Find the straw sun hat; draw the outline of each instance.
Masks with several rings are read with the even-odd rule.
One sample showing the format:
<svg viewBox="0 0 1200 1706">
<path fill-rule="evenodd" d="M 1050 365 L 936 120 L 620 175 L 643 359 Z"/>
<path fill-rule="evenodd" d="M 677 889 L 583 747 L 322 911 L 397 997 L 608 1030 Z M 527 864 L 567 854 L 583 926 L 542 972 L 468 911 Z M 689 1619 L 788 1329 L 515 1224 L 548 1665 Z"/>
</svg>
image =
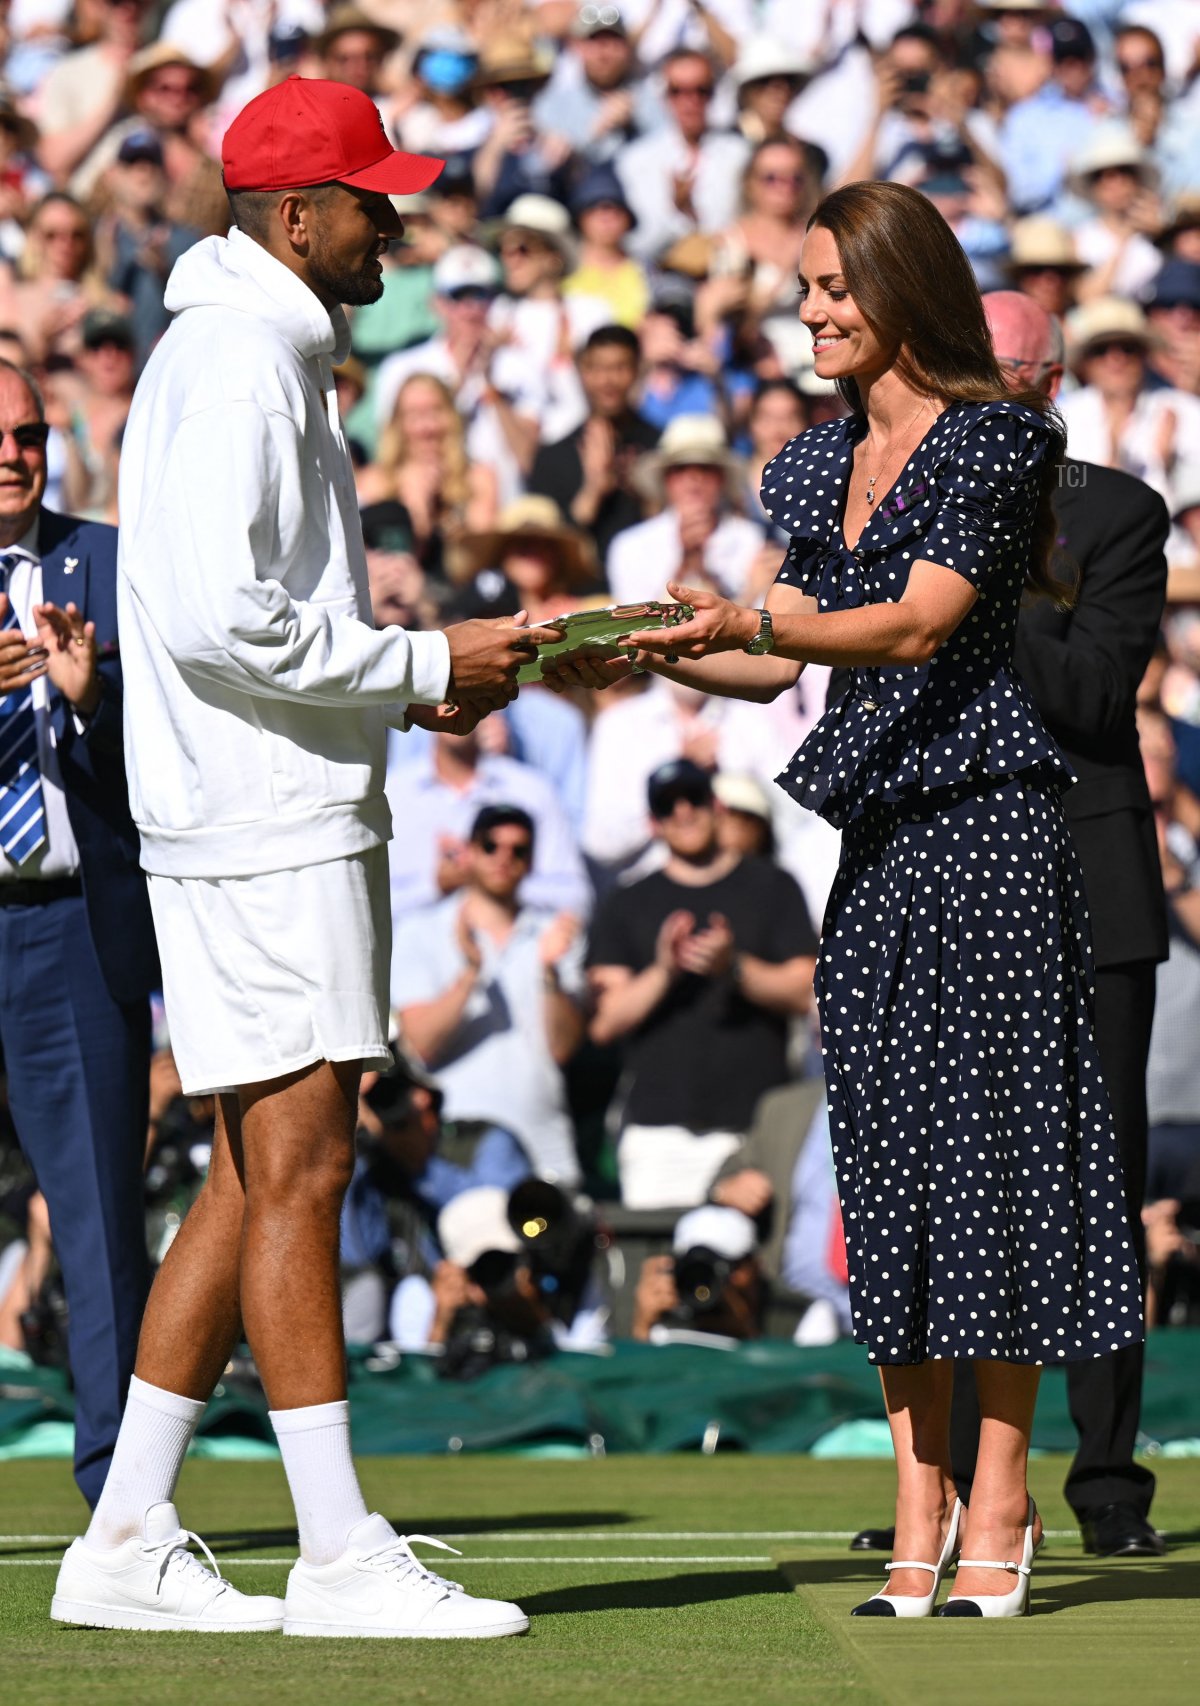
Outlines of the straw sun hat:
<svg viewBox="0 0 1200 1706">
<path fill-rule="evenodd" d="M 557 556 L 564 578 L 577 584 L 592 580 L 597 570 L 591 543 L 567 523 L 556 503 L 548 497 L 529 494 L 515 500 L 502 510 L 496 528 L 468 535 L 462 540 L 458 553 L 458 567 L 462 578 L 470 578 L 486 568 L 499 567 L 506 551 L 515 544 L 526 542 L 549 545 Z"/>
<path fill-rule="evenodd" d="M 725 474 L 727 488 L 731 497 L 736 497 L 740 490 L 738 461 L 728 446 L 723 426 L 715 416 L 700 414 L 680 414 L 667 424 L 656 450 L 645 455 L 635 471 L 634 482 L 642 491 L 661 502 L 664 495 L 664 474 L 673 468 L 704 466 L 718 468 Z"/>
</svg>

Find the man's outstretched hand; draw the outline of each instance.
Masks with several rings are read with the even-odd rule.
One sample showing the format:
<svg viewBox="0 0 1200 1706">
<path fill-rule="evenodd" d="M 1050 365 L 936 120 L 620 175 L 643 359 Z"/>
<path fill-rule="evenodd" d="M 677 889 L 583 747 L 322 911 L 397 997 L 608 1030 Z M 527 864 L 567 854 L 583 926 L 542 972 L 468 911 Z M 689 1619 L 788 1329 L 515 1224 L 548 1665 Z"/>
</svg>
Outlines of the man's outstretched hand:
<svg viewBox="0 0 1200 1706">
<path fill-rule="evenodd" d="M 451 664 L 448 702 L 462 704 L 507 689 L 507 699 L 515 696 L 517 671 L 535 657 L 539 644 L 551 644 L 563 636 L 556 628 L 523 628 L 528 613 L 521 611 L 512 617 L 468 620 L 448 627 L 445 632 L 450 649 Z"/>
</svg>

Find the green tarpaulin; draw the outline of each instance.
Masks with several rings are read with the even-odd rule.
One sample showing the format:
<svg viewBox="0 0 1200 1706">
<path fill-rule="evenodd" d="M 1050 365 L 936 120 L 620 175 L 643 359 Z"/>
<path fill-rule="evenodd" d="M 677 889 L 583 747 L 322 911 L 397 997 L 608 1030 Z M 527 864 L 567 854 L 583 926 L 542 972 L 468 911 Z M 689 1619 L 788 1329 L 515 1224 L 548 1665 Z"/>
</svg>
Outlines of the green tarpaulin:
<svg viewBox="0 0 1200 1706">
<path fill-rule="evenodd" d="M 849 1343 L 808 1350 L 771 1340 L 730 1351 L 620 1343 L 606 1356 L 559 1354 L 539 1364 L 500 1367 L 469 1383 L 443 1380 L 428 1357 L 405 1357 L 395 1365 L 363 1348 L 350 1354 L 354 1450 L 367 1455 L 569 1447 L 591 1451 L 652 1453 L 704 1449 L 786 1452 L 872 1453 L 882 1441 L 875 1423 L 882 1417 L 877 1374 L 861 1348 Z M 1146 1448 L 1183 1450 L 1200 1435 L 1200 1330 L 1170 1329 L 1150 1336 L 1142 1430 Z M 71 1399 L 62 1375 L 9 1362 L 0 1365 L 0 1456 L 63 1451 L 68 1430 L 43 1426 L 71 1420 Z M 219 1387 L 201 1425 L 201 1448 L 216 1455 L 234 1450 L 234 1440 L 272 1441 L 265 1400 L 258 1391 Z M 1039 1403 L 1033 1444 L 1040 1450 L 1070 1450 L 1076 1440 L 1066 1405 L 1064 1374 L 1048 1371 Z"/>
</svg>

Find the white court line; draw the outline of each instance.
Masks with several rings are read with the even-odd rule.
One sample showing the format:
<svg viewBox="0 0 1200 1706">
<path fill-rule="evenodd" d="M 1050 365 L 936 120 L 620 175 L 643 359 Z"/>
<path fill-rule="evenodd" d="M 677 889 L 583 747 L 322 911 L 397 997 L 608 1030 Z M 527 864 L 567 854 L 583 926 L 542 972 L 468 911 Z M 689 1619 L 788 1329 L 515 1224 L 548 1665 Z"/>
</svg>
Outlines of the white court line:
<svg viewBox="0 0 1200 1706">
<path fill-rule="evenodd" d="M 497 1556 L 463 1557 L 452 1560 L 452 1567 L 456 1570 L 467 1564 L 567 1565 L 654 1564 L 725 1564 L 734 1563 L 767 1565 L 776 1562 L 768 1555 L 711 1554 L 642 1555 L 568 1556 Z M 227 1568 L 235 1567 L 239 1569 L 252 1566 L 292 1566 L 297 1560 L 295 1555 L 284 1558 L 245 1558 L 223 1554 L 218 1560 Z M 0 1567 L 58 1567 L 60 1559 L 0 1558 Z"/>
<path fill-rule="evenodd" d="M 655 1541 L 699 1541 L 710 1542 L 759 1541 L 803 1541 L 850 1540 L 857 1531 L 843 1530 L 745 1531 L 550 1531 L 490 1531 L 476 1530 L 461 1532 L 443 1530 L 441 1537 L 450 1540 L 483 1541 L 536 1544 L 548 1541 L 591 1543 L 617 1542 L 625 1544 Z M 75 1535 L 0 1535 L 0 1546 L 42 1543 L 69 1543 Z M 1065 1539 L 1075 1536 L 1078 1530 L 1045 1530 L 1047 1539 Z"/>
</svg>

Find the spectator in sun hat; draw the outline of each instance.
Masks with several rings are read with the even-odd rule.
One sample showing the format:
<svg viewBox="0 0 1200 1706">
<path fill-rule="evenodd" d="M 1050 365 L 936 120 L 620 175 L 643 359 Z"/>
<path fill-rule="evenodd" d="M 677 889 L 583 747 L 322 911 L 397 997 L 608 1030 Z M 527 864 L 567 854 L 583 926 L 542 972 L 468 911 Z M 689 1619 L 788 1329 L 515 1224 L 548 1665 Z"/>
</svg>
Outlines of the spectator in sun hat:
<svg viewBox="0 0 1200 1706">
<path fill-rule="evenodd" d="M 738 462 L 728 448 L 722 423 L 714 416 L 682 415 L 669 422 L 657 449 L 644 457 L 638 472 L 648 494 L 664 503 L 659 514 L 617 535 L 610 549 L 608 563 L 609 585 L 617 602 L 635 602 L 660 596 L 667 581 L 674 579 L 726 589 L 725 596 L 740 597 L 764 539 L 762 529 L 731 510 L 740 488 Z"/>
<path fill-rule="evenodd" d="M 1102 111 L 1095 88 L 1096 49 L 1089 29 L 1077 19 L 1057 16 L 1050 25 L 1052 44 L 1051 77 L 1033 94 L 1011 106 L 1001 124 L 1001 163 L 1006 174 L 1010 203 L 1018 215 L 1052 210 L 1059 196 L 1072 159 L 1086 146 Z"/>
<path fill-rule="evenodd" d="M 397 102 L 394 80 L 388 77 L 388 62 L 402 41 L 399 33 L 371 16 L 357 5 L 352 3 L 334 5 L 328 14 L 324 27 L 313 43 L 319 76 L 354 87 L 368 95 L 376 106 L 388 132 L 392 132 Z"/>
<path fill-rule="evenodd" d="M 501 32 L 484 43 L 473 85 L 492 120 L 490 132 L 474 159 L 474 172 L 484 217 L 497 217 L 518 197 L 530 193 L 565 200 L 568 192 L 571 146 L 565 139 L 541 133 L 535 122 L 531 104 L 549 81 L 554 62 L 552 51 L 533 45 L 521 32 Z"/>
<path fill-rule="evenodd" d="M 786 135 L 785 117 L 791 104 L 818 66 L 809 56 L 781 41 L 772 34 L 754 34 L 742 42 L 731 76 L 737 95 L 738 117 L 737 126 L 742 135 L 754 146 Z"/>
<path fill-rule="evenodd" d="M 1069 186 L 1089 207 L 1089 216 L 1072 229 L 1077 254 L 1089 269 L 1079 282 L 1080 300 L 1107 295 L 1138 296 L 1149 286 L 1163 259 L 1151 239 L 1162 223 L 1162 210 L 1156 192 L 1160 175 L 1151 157 L 1124 123 L 1113 121 L 1097 126 L 1081 151 L 1071 158 Z"/>
<path fill-rule="evenodd" d="M 1047 215 L 1031 215 L 1014 223 L 1010 236 L 1008 267 L 1014 287 L 1030 297 L 1046 312 L 1061 318 L 1074 305 L 1078 280 L 1087 267 L 1078 257 L 1071 234 L 1066 227 Z"/>
<path fill-rule="evenodd" d="M 376 21 L 355 4 L 341 4 L 333 7 L 329 12 L 323 29 L 313 44 L 322 76 L 358 89 L 379 104 L 381 92 L 381 74 L 387 58 L 401 44 L 398 32 Z"/>
<path fill-rule="evenodd" d="M 533 117 L 541 134 L 562 138 L 582 161 L 611 162 L 619 149 L 639 135 L 658 129 L 665 115 L 651 80 L 640 74 L 636 52 L 619 5 L 589 1 L 579 9 L 570 27 L 566 48 L 559 56 L 549 83 L 534 101 Z"/>
<path fill-rule="evenodd" d="M 1168 258 L 1163 265 L 1144 299 L 1149 325 L 1159 341 L 1149 354 L 1150 372 L 1167 384 L 1194 395 L 1200 394 L 1200 263 Z"/>
<path fill-rule="evenodd" d="M 199 176 L 216 173 L 215 164 L 205 149 L 204 114 L 216 97 L 220 80 L 207 68 L 197 64 L 182 47 L 161 39 L 140 50 L 129 61 L 124 98 L 125 116 L 109 127 L 70 179 L 73 191 L 84 197 L 100 186 L 127 136 L 148 132 L 156 138 L 162 151 L 162 164 L 168 188 L 181 194 Z"/>
<path fill-rule="evenodd" d="M 1072 458 L 1126 470 L 1151 484 L 1171 506 L 1174 472 L 1178 465 L 1200 458 L 1200 398 L 1169 387 L 1149 384 L 1148 353 L 1158 340 L 1140 307 L 1124 299 L 1108 296 L 1083 305 L 1067 319 L 1068 355 L 1082 387 L 1061 399 L 1060 410 L 1068 431 L 1068 452 Z"/>
<path fill-rule="evenodd" d="M 641 324 L 651 297 L 644 268 L 627 253 L 627 238 L 636 221 L 620 181 L 610 164 L 599 164 L 586 171 L 572 192 L 570 210 L 580 235 L 577 263 L 564 281 L 564 296 L 580 295 L 607 303 L 611 322 L 635 329 Z"/>
<path fill-rule="evenodd" d="M 589 593 L 594 594 L 597 566 L 590 539 L 568 523 L 553 499 L 530 493 L 505 508 L 494 527 L 464 537 L 461 555 L 461 577 L 471 580 L 487 570 L 498 571 L 510 588 L 511 609 L 525 609 L 530 623 L 548 622 L 556 616 L 580 608 Z"/>
<path fill-rule="evenodd" d="M 718 841 L 724 850 L 745 856 L 772 859 L 775 853 L 772 806 L 770 796 L 761 781 L 750 772 L 718 771 L 713 780 L 713 792 L 719 807 L 717 822 Z"/>
<path fill-rule="evenodd" d="M 588 409 L 575 364 L 575 354 L 592 331 L 611 321 L 611 309 L 602 299 L 577 292 L 564 296 L 563 285 L 576 257 L 569 213 L 562 204 L 542 195 L 520 195 L 509 208 L 499 233 L 498 246 L 505 287 L 488 316 L 492 333 L 540 375 L 545 389 L 545 405 L 540 419 L 539 438 L 542 443 L 557 441 L 581 423 Z"/>
<path fill-rule="evenodd" d="M 1168 221 L 1156 235 L 1155 240 L 1167 259 L 1173 258 L 1200 263 L 1200 190 L 1180 194 L 1170 207 Z"/>
</svg>

